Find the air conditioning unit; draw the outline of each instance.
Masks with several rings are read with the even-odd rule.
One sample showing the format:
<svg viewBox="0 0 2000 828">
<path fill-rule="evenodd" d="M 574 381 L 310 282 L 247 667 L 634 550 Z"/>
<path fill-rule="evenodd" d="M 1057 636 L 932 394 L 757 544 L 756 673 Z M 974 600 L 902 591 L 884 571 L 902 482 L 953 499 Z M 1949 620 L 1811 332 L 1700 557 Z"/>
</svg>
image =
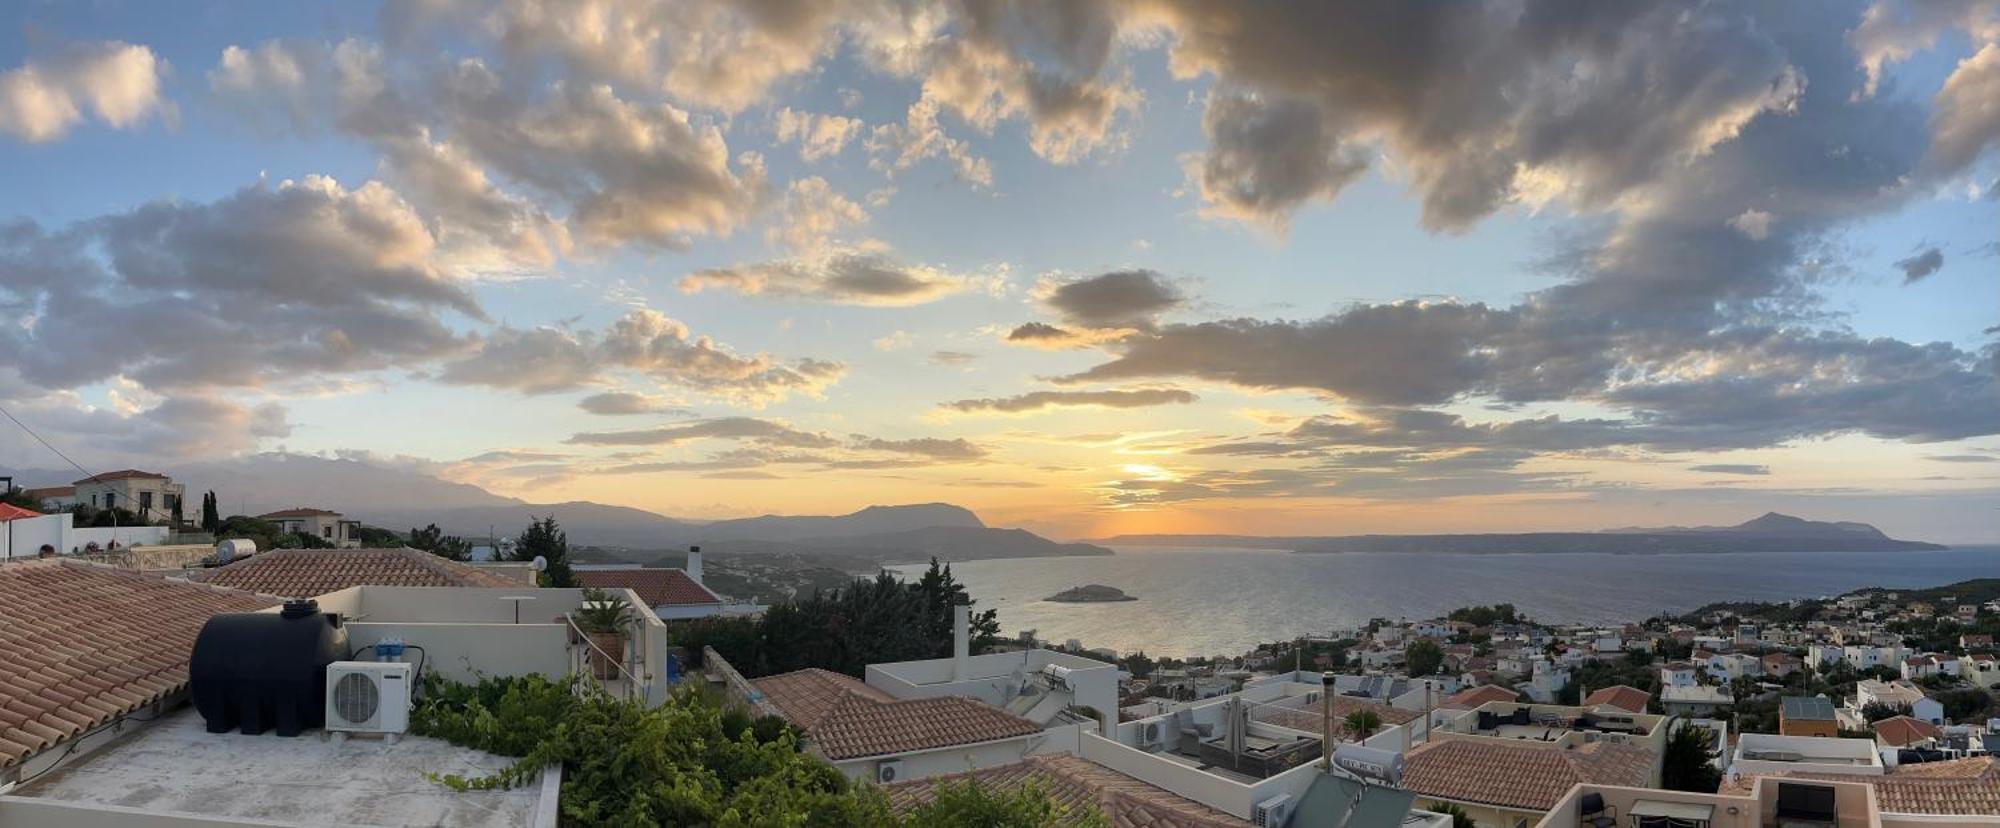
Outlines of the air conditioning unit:
<svg viewBox="0 0 2000 828">
<path fill-rule="evenodd" d="M 1142 744 L 1148 746 L 1157 744 L 1161 742 L 1162 730 L 1161 723 L 1157 721 L 1152 721 L 1145 724 L 1143 729 Z"/>
<path fill-rule="evenodd" d="M 1291 794 L 1282 794 L 1254 805 L 1252 823 L 1259 828 L 1283 828 L 1289 819 L 1295 804 Z"/>
<path fill-rule="evenodd" d="M 900 760 L 887 760 L 879 762 L 876 766 L 876 783 L 886 785 L 901 781 L 904 769 L 904 762 Z"/>
<path fill-rule="evenodd" d="M 327 666 L 325 726 L 329 732 L 380 733 L 393 737 L 407 731 L 412 694 L 412 664 L 403 662 L 340 661 Z"/>
</svg>

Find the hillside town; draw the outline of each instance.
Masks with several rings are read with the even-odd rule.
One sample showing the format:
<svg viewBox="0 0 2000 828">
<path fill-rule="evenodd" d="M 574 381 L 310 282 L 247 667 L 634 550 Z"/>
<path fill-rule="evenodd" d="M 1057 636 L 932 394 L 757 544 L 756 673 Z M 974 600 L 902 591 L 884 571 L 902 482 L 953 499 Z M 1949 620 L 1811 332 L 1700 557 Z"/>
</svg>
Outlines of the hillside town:
<svg viewBox="0 0 2000 828">
<path fill-rule="evenodd" d="M 1267 644 L 1235 657 L 1157 657 L 1001 633 L 1001 619 L 936 562 L 920 579 L 883 575 L 765 606 L 717 592 L 697 546 L 676 567 L 577 563 L 555 518 L 536 519 L 511 537 L 463 540 L 428 526 L 400 532 L 365 525 L 321 504 L 222 517 L 210 492 L 190 518 L 181 487 L 164 474 L 126 469 L 59 488 L 8 492 L 9 554 L 0 565 L 0 687 L 0 826 L 323 825 L 771 824 L 813 812 L 810 824 L 947 825 L 970 799 L 1041 816 L 1019 824 L 1545 828 L 1750 828 L 1763 825 L 1986 826 L 2000 824 L 1999 579 L 1920 590 L 1872 590 L 1772 604 L 1723 604 L 1611 626 L 1542 623 L 1505 602 Z M 700 778 L 715 786 L 697 799 L 660 801 L 647 792 Z M 758 771 L 739 764 L 749 755 L 789 757 Z M 251 673 L 238 648 L 274 654 Z M 612 757 L 662 749 L 637 767 Z M 600 720 L 586 742 L 569 724 Z"/>
</svg>

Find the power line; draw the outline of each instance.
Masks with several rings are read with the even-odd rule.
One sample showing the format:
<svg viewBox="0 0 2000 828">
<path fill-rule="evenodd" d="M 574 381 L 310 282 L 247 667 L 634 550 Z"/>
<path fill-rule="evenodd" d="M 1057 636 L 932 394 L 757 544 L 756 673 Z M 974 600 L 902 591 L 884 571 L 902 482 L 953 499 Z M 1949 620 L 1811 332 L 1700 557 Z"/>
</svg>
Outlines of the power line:
<svg viewBox="0 0 2000 828">
<path fill-rule="evenodd" d="M 38 442 L 92 480 L 96 480 L 97 476 L 83 467 L 18 419 L 3 406 L 0 406 L 0 413 L 32 437 Z"/>
</svg>

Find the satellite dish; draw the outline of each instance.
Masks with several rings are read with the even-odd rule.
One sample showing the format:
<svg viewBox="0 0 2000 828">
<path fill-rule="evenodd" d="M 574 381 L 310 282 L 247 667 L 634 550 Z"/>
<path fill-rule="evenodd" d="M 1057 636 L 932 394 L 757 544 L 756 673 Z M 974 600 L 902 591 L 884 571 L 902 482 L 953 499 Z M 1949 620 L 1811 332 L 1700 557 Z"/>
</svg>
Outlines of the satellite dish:
<svg viewBox="0 0 2000 828">
<path fill-rule="evenodd" d="M 538 555 L 533 560 L 531 565 L 534 571 L 540 572 L 545 571 L 548 567 L 548 560 L 543 556 Z"/>
</svg>

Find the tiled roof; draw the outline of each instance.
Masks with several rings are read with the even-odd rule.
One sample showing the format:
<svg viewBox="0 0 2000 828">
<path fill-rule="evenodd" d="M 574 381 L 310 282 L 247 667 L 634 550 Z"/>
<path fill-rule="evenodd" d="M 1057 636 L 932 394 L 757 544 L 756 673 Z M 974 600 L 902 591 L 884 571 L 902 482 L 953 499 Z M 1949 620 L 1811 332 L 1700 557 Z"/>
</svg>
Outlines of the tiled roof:
<svg viewBox="0 0 2000 828">
<path fill-rule="evenodd" d="M 48 499 L 66 497 L 73 497 L 76 493 L 75 485 L 65 486 L 41 487 L 24 489 L 23 494 L 28 497 L 39 499 Z"/>
<path fill-rule="evenodd" d="M 74 481 L 74 485 L 83 485 L 95 482 L 106 482 L 127 479 L 169 479 L 167 475 L 160 474 L 134 469 L 124 469 L 100 474 Z"/>
<path fill-rule="evenodd" d="M 1614 685 L 1591 692 L 1583 702 L 1583 706 L 1590 707 L 1607 705 L 1633 713 L 1645 713 L 1650 695 L 1644 691 L 1625 685 Z"/>
<path fill-rule="evenodd" d="M 197 573 L 192 577 L 209 583 L 286 597 L 312 597 L 355 586 L 480 587 L 516 587 L 520 585 L 503 577 L 414 548 L 388 549 L 318 549 L 272 550 L 222 567 Z"/>
<path fill-rule="evenodd" d="M 1324 720 L 1326 703 L 1331 700 L 1335 737 L 1352 739 L 1344 719 L 1352 713 L 1365 710 L 1375 712 L 1382 728 L 1404 724 L 1422 716 L 1419 712 L 1352 698 L 1336 696 L 1329 700 L 1323 699 L 1300 708 L 1284 708 L 1265 705 L 1257 707 L 1252 711 L 1252 718 L 1258 721 L 1318 735 L 1326 725 Z"/>
<path fill-rule="evenodd" d="M 630 569 L 578 570 L 573 573 L 582 586 L 606 589 L 630 588 L 649 606 L 718 604 L 723 602 L 717 594 L 696 582 L 682 570 L 661 568 L 628 568 Z"/>
<path fill-rule="evenodd" d="M 1884 775 L 1785 772 L 1765 775 L 1794 779 L 1866 783 L 1874 786 L 1879 810 L 1884 813 L 1988 816 L 2000 812 L 2000 758 L 1982 757 L 1900 766 Z M 1737 778 L 1733 786 L 1747 791 L 1754 783 L 1755 775 L 1744 775 Z"/>
<path fill-rule="evenodd" d="M 800 728 L 827 759 L 838 760 L 920 751 L 1032 735 L 1043 729 L 1033 722 L 967 698 L 955 696 L 898 700 L 853 678 L 825 670 L 809 669 L 754 680 L 750 683 L 791 722 Z"/>
<path fill-rule="evenodd" d="M 45 516 L 41 512 L 5 503 L 0 503 L 0 521 L 10 521 L 25 518 L 37 518 Z"/>
<path fill-rule="evenodd" d="M 1568 750 L 1545 747 L 1518 746 L 1486 740 L 1448 738 L 1418 746 L 1407 753 L 1403 788 L 1427 796 L 1537 811 L 1548 810 L 1578 783 L 1636 787 L 1648 785 L 1656 755 L 1648 749 L 1614 742 L 1593 742 Z"/>
<path fill-rule="evenodd" d="M 187 660 L 194 638 L 207 618 L 217 613 L 258 610 L 278 603 L 265 596 L 198 585 L 79 561 L 43 560 L 0 565 L 0 767 L 12 766 L 27 757 L 183 689 L 187 682 Z"/>
<path fill-rule="evenodd" d="M 1496 685 L 1484 685 L 1465 690 L 1444 699 L 1440 706 L 1444 708 L 1457 709 L 1475 709 L 1485 704 L 1497 701 L 1512 702 L 1519 698 L 1519 693 L 1512 689 Z"/>
<path fill-rule="evenodd" d="M 1071 815 L 1078 815 L 1094 804 L 1112 828 L 1240 828 L 1250 823 L 1071 754 L 1048 754 L 985 769 L 893 784 L 887 790 L 895 810 L 906 813 L 934 798 L 938 784 L 970 780 L 987 789 L 1012 790 L 1033 783 Z"/>
<path fill-rule="evenodd" d="M 258 517 L 263 519 L 323 516 L 328 517 L 341 517 L 342 513 L 323 509 L 300 507 L 286 509 L 263 514 Z"/>
<path fill-rule="evenodd" d="M 1905 715 L 1900 715 L 1876 721 L 1871 727 L 1878 739 L 1886 745 L 1897 747 L 1905 747 L 1942 737 L 1942 730 L 1931 723 Z"/>
</svg>

